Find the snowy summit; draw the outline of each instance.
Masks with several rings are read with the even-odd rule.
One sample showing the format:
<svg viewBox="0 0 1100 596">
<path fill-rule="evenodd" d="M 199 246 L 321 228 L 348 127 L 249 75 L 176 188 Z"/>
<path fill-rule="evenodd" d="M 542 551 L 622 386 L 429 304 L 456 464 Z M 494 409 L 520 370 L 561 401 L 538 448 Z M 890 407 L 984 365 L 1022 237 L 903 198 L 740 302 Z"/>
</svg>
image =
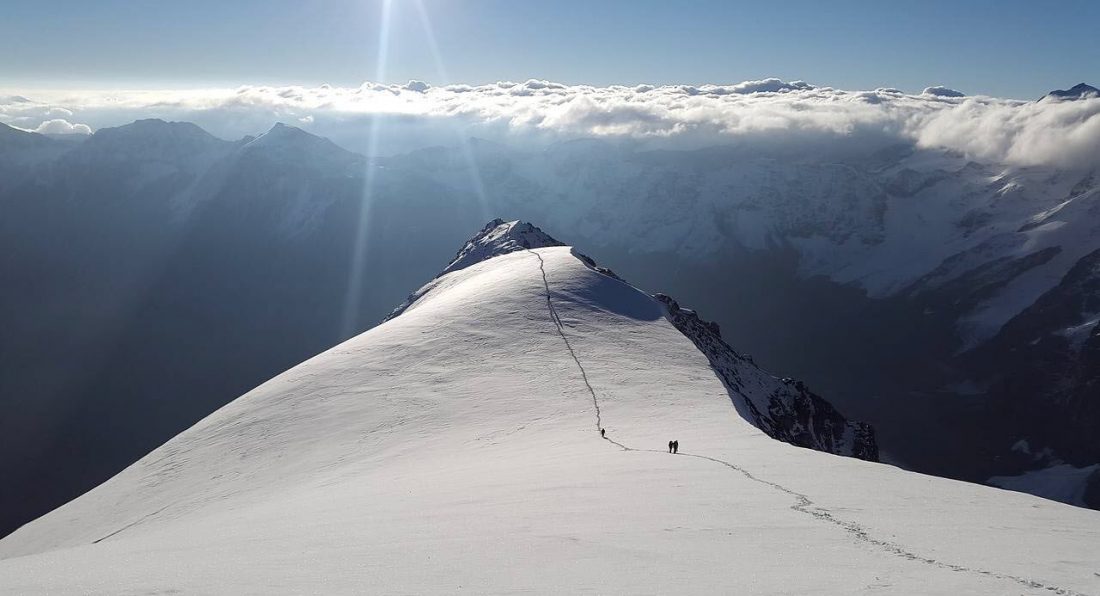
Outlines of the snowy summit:
<svg viewBox="0 0 1100 596">
<path fill-rule="evenodd" d="M 102 485 L 0 541 L 0 587 L 18 594 L 152 593 L 393 593 L 460 592 L 733 593 L 1076 594 L 1100 592 L 1094 546 L 1100 543 L 1100 520 L 1095 513 L 1017 493 L 911 473 L 875 462 L 872 429 L 845 418 L 799 382 L 770 376 L 723 343 L 717 329 L 669 298 L 645 294 L 529 224 L 496 220 L 467 244 L 442 274 L 415 293 L 388 321 L 281 374 L 213 413 Z"/>
</svg>

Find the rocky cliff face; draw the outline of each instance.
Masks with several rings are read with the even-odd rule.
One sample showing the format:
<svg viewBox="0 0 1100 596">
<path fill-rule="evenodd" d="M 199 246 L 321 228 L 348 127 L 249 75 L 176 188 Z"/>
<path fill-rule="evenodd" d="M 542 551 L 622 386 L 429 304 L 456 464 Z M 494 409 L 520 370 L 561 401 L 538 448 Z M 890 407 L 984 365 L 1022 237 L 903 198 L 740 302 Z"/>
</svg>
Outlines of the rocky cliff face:
<svg viewBox="0 0 1100 596">
<path fill-rule="evenodd" d="M 669 320 L 707 356 L 715 373 L 722 379 L 738 409 L 759 428 L 773 438 L 798 446 L 878 462 L 878 449 L 873 428 L 866 423 L 849 421 L 828 402 L 808 389 L 803 382 L 787 378 L 777 378 L 760 369 L 749 357 L 736 352 L 722 339 L 718 325 L 701 319 L 694 311 L 682 308 L 673 298 L 657 293 L 656 298 L 665 306 Z"/>
</svg>

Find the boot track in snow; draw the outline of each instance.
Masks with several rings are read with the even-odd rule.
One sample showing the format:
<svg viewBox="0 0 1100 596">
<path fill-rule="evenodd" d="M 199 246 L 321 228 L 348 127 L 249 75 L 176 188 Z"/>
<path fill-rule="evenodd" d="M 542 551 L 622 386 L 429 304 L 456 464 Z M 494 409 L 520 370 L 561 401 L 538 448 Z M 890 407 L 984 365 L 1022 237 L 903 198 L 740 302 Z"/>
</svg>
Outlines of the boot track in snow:
<svg viewBox="0 0 1100 596">
<path fill-rule="evenodd" d="M 1048 591 L 1053 594 L 1072 596 L 1088 596 L 1082 593 L 1021 577 L 968 567 L 923 556 L 913 552 L 900 545 L 871 536 L 866 529 L 856 523 L 839 519 L 826 509 L 817 506 L 808 496 L 771 481 L 761 479 L 742 467 L 720 459 L 700 454 L 680 453 L 678 455 L 705 460 L 724 466 L 738 472 L 751 481 L 768 486 L 794 498 L 796 502 L 790 509 L 843 529 L 858 542 L 874 547 L 883 552 L 908 560 L 955 572 L 962 572 L 1016 583 L 1028 588 Z M 602 416 L 598 396 L 590 381 L 582 364 L 564 331 L 564 326 L 553 303 L 552 294 L 545 269 L 545 261 L 539 253 L 531 249 L 525 249 L 537 258 L 546 294 L 546 301 L 550 317 L 558 333 L 579 370 L 586 389 L 591 395 L 596 417 L 596 431 L 603 429 Z M 603 439 L 617 446 L 626 452 L 636 452 L 665 453 L 656 449 L 640 449 L 627 446 L 605 435 Z"/>
<path fill-rule="evenodd" d="M 859 542 L 896 556 L 942 569 L 958 572 L 963 572 L 1016 583 L 1027 588 L 1045 590 L 1053 594 L 1072 596 L 1088 596 L 1075 591 L 1016 576 L 963 566 L 919 555 L 898 544 L 870 536 L 867 530 L 854 522 L 841 520 L 825 509 L 817 506 L 808 496 L 771 481 L 759 478 L 744 468 L 724 460 L 699 454 L 679 453 L 678 455 L 705 460 L 724 466 L 741 474 L 749 480 L 765 485 L 794 498 L 796 502 L 790 509 L 841 528 Z M 597 431 L 603 428 L 602 414 L 597 393 L 591 383 L 584 367 L 564 331 L 564 326 L 553 303 L 552 294 L 545 269 L 545 261 L 539 253 L 531 249 L 525 249 L 537 258 L 544 286 L 548 311 L 555 328 L 580 372 L 583 383 L 591 396 L 596 418 L 595 422 Z M 143 522 L 164 510 L 166 506 L 93 541 L 94 545 Z M 605 435 L 604 440 L 619 447 L 625 452 L 647 452 L 664 454 L 662 450 L 632 448 Z"/>
</svg>

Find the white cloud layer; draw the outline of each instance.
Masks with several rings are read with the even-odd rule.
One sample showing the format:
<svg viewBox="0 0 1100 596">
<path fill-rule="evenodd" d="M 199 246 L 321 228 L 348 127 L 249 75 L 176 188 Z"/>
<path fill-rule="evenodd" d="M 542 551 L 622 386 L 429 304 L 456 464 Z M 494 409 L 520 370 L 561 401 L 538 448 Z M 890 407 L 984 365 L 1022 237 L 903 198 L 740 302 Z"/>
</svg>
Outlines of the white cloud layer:
<svg viewBox="0 0 1100 596">
<path fill-rule="evenodd" d="M 59 118 L 44 121 L 37 126 L 33 131 L 42 134 L 91 134 L 91 128 L 85 124 L 73 124 L 64 119 Z"/>
<path fill-rule="evenodd" d="M 262 132 L 277 120 L 296 124 L 362 151 L 371 120 L 381 117 L 392 134 L 384 137 L 382 152 L 406 150 L 425 145 L 453 143 L 456 134 L 508 140 L 548 141 L 584 137 L 630 138 L 651 146 L 690 147 L 737 143 L 781 148 L 881 147 L 899 143 L 957 151 L 981 161 L 1020 165 L 1094 165 L 1100 152 L 1100 98 L 1069 101 L 1050 99 L 1034 102 L 967 96 L 946 87 L 929 87 L 917 96 L 886 88 L 869 91 L 849 91 L 771 79 L 727 85 L 609 86 L 568 85 L 532 79 L 522 83 L 504 82 L 480 86 L 456 85 L 436 87 L 418 80 L 404 85 L 364 84 L 358 87 L 247 86 L 233 89 L 40 93 L 19 92 L 18 96 L 0 96 L 0 121 L 31 130 L 113 126 L 148 117 L 193 121 L 219 136 L 231 138 Z"/>
</svg>

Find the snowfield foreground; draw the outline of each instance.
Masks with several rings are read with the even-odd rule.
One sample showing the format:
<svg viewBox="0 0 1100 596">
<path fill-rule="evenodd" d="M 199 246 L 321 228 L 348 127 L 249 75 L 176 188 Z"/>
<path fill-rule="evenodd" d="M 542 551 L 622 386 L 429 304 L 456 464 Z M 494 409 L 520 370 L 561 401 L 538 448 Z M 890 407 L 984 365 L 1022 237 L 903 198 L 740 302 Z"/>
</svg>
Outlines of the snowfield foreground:
<svg viewBox="0 0 1100 596">
<path fill-rule="evenodd" d="M 290 370 L 222 408 L 94 490 L 0 540 L 0 591 L 13 594 L 290 593 L 467 593 L 1012 594 L 1100 594 L 1100 513 L 1007 491 L 910 473 L 885 465 L 799 448 L 774 440 L 744 420 L 702 352 L 667 320 L 667 305 L 592 267 L 566 247 L 550 246 L 495 256 L 446 273 L 417 293 L 399 316 Z M 672 439 L 680 441 L 679 455 L 666 452 Z"/>
</svg>

